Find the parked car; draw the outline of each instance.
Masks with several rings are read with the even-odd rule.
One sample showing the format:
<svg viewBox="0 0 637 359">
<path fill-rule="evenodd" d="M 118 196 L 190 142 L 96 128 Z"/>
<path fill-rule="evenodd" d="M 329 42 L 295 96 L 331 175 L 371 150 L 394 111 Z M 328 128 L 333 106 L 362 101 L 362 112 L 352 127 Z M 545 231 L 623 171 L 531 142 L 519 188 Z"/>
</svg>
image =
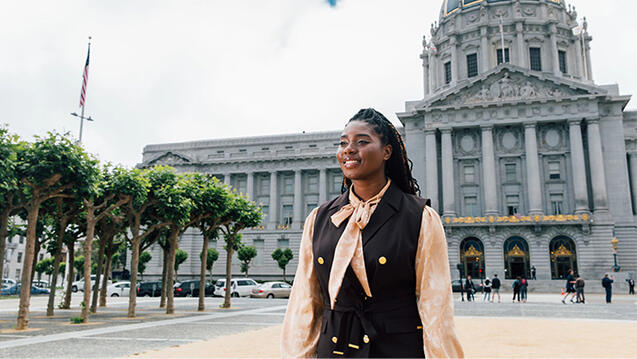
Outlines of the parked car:
<svg viewBox="0 0 637 359">
<path fill-rule="evenodd" d="M 232 278 L 231 281 L 231 297 L 249 296 L 252 290 L 258 286 L 257 282 L 252 279 L 248 278 Z M 225 296 L 226 284 L 225 286 L 226 279 L 218 279 L 215 285 L 214 296 Z"/>
<path fill-rule="evenodd" d="M 2 281 L 2 288 L 8 288 L 13 286 L 18 283 L 13 279 L 7 278 L 3 278 Z"/>
<path fill-rule="evenodd" d="M 142 297 L 154 297 L 161 296 L 162 282 L 160 281 L 149 281 L 147 282 L 141 282 L 137 284 L 137 296 Z"/>
<path fill-rule="evenodd" d="M 2 289 L 1 291 L 1 295 L 19 295 L 20 293 L 21 284 L 19 283 L 11 287 Z M 48 289 L 35 287 L 36 286 L 32 286 L 31 289 L 31 293 L 32 295 L 43 294 L 49 294 L 50 292 Z"/>
<path fill-rule="evenodd" d="M 250 297 L 257 298 L 288 298 L 290 294 L 292 286 L 290 284 L 283 282 L 265 282 L 258 286 L 258 287 L 251 290 Z"/>
<path fill-rule="evenodd" d="M 84 289 L 84 278 L 81 278 L 81 279 L 72 283 L 72 292 L 83 291 Z M 92 287 L 95 283 L 97 276 L 98 275 L 93 274 L 90 276 L 91 280 L 91 285 Z M 112 280 L 108 280 L 108 285 L 112 284 Z M 103 276 L 101 276 L 100 285 L 100 287 L 103 279 Z"/>
<path fill-rule="evenodd" d="M 195 297 L 199 296 L 200 288 L 200 279 L 194 280 L 187 280 L 180 283 L 175 284 L 173 289 L 175 297 L 182 297 L 191 296 Z M 214 287 L 212 283 L 207 279 L 205 287 L 205 296 L 212 296 L 214 292 Z"/>
<path fill-rule="evenodd" d="M 457 280 L 452 280 L 452 291 L 455 292 L 460 292 L 462 287 L 461 285 L 460 280 L 456 279 Z M 484 289 L 482 285 L 481 285 L 479 281 L 473 280 L 474 285 L 476 292 L 482 292 Z M 467 279 L 462 279 L 462 284 L 464 284 L 466 280 Z"/>
<path fill-rule="evenodd" d="M 128 281 L 119 281 L 121 282 L 114 283 L 107 286 L 107 296 L 110 297 L 128 297 L 130 293 L 130 282 Z"/>
<path fill-rule="evenodd" d="M 41 280 L 34 280 L 32 283 L 32 285 L 40 288 L 48 288 L 50 287 L 49 282 Z"/>
</svg>

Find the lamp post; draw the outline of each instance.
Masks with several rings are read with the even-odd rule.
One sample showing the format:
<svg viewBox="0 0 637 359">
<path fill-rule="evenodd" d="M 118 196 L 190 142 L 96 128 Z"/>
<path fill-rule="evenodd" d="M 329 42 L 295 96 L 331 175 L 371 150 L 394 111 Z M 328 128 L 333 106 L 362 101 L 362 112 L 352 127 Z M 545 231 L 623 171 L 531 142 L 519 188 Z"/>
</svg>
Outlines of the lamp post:
<svg viewBox="0 0 637 359">
<path fill-rule="evenodd" d="M 83 126 L 83 122 L 84 120 L 91 121 L 95 121 L 90 117 L 92 116 L 84 117 L 82 113 L 82 115 L 78 115 L 78 114 L 74 112 L 70 114 L 73 116 L 78 117 L 79 117 L 81 122 L 80 123 L 79 141 L 81 144 L 82 140 Z"/>
<path fill-rule="evenodd" d="M 461 298 L 464 303 L 464 291 L 462 277 L 463 265 L 460 263 L 458 263 L 456 267 L 457 267 L 459 273 L 460 287 Z"/>
<path fill-rule="evenodd" d="M 616 238 L 615 233 L 615 229 L 613 229 L 613 237 L 611 241 L 611 244 L 613 248 L 613 253 L 614 261 L 613 272 L 619 272 L 621 268 L 618 264 L 617 261 L 617 251 L 619 240 Z"/>
</svg>

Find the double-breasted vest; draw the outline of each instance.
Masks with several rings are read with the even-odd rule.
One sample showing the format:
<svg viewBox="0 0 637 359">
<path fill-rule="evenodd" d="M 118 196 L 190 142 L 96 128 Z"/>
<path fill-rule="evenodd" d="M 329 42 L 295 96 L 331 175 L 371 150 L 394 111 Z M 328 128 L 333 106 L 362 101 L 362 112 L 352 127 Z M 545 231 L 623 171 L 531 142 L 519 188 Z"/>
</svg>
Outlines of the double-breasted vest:
<svg viewBox="0 0 637 359">
<path fill-rule="evenodd" d="M 367 298 L 351 267 L 347 268 L 333 311 L 329 304 L 328 282 L 336 245 L 346 226 L 346 221 L 337 228 L 329 218 L 348 202 L 349 191 L 321 206 L 316 215 L 312 240 L 313 258 L 324 301 L 323 319 L 318 345 L 318 357 L 424 357 L 421 319 L 418 312 L 416 295 L 415 258 L 417 250 L 423 210 L 428 201 L 416 196 L 405 194 L 392 182 L 382 198 L 362 233 L 363 249 L 366 270 L 372 296 Z"/>
</svg>

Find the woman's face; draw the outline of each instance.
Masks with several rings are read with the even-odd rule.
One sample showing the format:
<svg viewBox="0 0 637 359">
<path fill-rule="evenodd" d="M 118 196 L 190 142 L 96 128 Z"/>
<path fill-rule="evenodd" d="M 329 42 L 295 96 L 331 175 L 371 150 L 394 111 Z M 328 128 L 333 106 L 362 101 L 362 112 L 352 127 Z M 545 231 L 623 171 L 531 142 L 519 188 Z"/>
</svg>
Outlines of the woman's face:
<svg viewBox="0 0 637 359">
<path fill-rule="evenodd" d="M 353 181 L 368 180 L 378 179 L 385 176 L 385 161 L 389 159 L 393 150 L 390 145 L 383 145 L 380 135 L 375 132 L 371 125 L 363 121 L 351 121 L 345 128 L 340 138 L 340 144 L 337 154 L 337 159 L 345 177 Z"/>
</svg>

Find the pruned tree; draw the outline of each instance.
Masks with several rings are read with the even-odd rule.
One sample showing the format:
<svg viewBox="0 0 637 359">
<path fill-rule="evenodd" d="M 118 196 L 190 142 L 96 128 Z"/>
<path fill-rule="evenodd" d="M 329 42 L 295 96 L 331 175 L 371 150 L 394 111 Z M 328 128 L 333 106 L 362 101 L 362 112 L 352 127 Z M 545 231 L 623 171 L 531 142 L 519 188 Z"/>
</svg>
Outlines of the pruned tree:
<svg viewBox="0 0 637 359">
<path fill-rule="evenodd" d="M 205 265 L 206 263 L 206 270 L 207 270 L 209 274 L 209 278 L 210 282 L 213 282 L 212 271 L 213 266 L 216 261 L 218 260 L 219 256 L 219 252 L 214 248 L 208 248 L 207 253 L 206 259 Z M 203 262 L 203 252 L 204 254 L 203 250 L 200 254 L 200 258 Z"/>
<path fill-rule="evenodd" d="M 85 229 L 82 222 L 82 217 L 78 216 L 73 219 L 73 222 L 68 227 L 64 235 L 64 242 L 67 248 L 68 254 L 68 274 L 66 280 L 64 299 L 59 309 L 70 309 L 72 294 L 72 284 L 75 280 L 76 265 L 75 264 L 75 244 L 79 238 L 84 237 Z"/>
<path fill-rule="evenodd" d="M 241 272 L 245 273 L 245 276 L 248 277 L 248 273 L 251 261 L 257 256 L 257 252 L 256 247 L 252 246 L 241 246 L 237 252 L 238 258 L 241 263 Z"/>
<path fill-rule="evenodd" d="M 50 257 L 37 262 L 36 266 L 35 267 L 35 272 L 36 272 L 38 276 L 38 280 L 41 280 L 41 277 L 43 273 L 47 273 L 50 277 L 53 267 L 53 259 L 54 258 Z"/>
<path fill-rule="evenodd" d="M 271 255 L 273 259 L 277 262 L 278 266 L 283 270 L 283 281 L 286 281 L 286 267 L 293 257 L 293 252 L 288 248 L 280 249 L 282 248 L 277 248 Z"/>
<path fill-rule="evenodd" d="M 144 274 L 146 268 L 146 264 L 151 260 L 152 260 L 152 256 L 149 252 L 145 251 L 144 251 L 140 254 L 138 266 L 138 271 L 141 276 L 141 280 L 143 281 L 143 272 Z"/>
<path fill-rule="evenodd" d="M 188 256 L 189 256 L 187 252 L 181 249 L 177 249 L 175 256 L 174 267 L 175 281 L 178 281 L 178 270 L 181 264 L 187 260 Z"/>
<path fill-rule="evenodd" d="M 9 234 L 9 220 L 19 207 L 18 198 L 18 186 L 16 170 L 17 160 L 17 148 L 19 139 L 16 135 L 10 134 L 6 126 L 0 126 L 0 164 L 0 278 L 5 278 L 3 273 L 6 243 L 6 239 Z"/>
</svg>

